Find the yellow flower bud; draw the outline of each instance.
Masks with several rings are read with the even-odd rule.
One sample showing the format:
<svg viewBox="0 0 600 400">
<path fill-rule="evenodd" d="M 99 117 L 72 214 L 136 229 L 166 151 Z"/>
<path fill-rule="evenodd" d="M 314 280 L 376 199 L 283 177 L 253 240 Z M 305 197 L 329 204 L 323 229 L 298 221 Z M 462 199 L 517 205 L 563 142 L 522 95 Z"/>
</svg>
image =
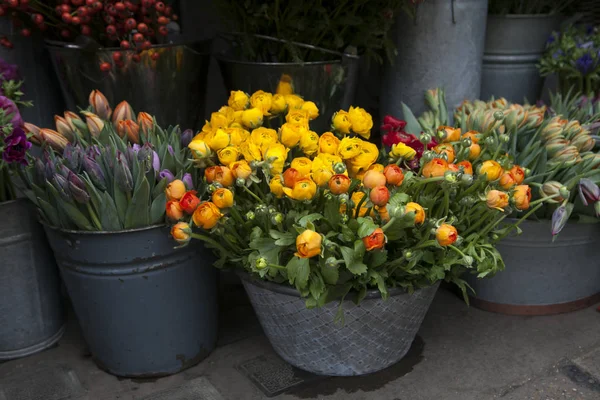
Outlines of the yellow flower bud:
<svg viewBox="0 0 600 400">
<path fill-rule="evenodd" d="M 417 154 L 415 150 L 409 146 L 403 143 L 399 143 L 392 145 L 391 153 L 390 153 L 393 157 L 398 158 L 402 158 L 405 160 L 412 160 L 416 155 Z"/>
<path fill-rule="evenodd" d="M 232 207 L 234 202 L 234 195 L 229 189 L 225 188 L 218 188 L 212 195 L 212 201 L 217 207 L 221 209 L 228 208 Z"/>
<path fill-rule="evenodd" d="M 212 154 L 210 147 L 203 140 L 199 139 L 193 139 L 188 146 L 191 151 L 194 158 L 196 159 L 200 159 L 208 157 Z"/>
<path fill-rule="evenodd" d="M 218 158 L 220 163 L 226 166 L 237 161 L 239 155 L 239 151 L 236 147 L 230 146 L 223 148 L 217 152 Z"/>
<path fill-rule="evenodd" d="M 277 173 L 271 180 L 269 184 L 270 190 L 277 198 L 280 198 L 284 196 L 283 185 L 281 179 L 281 175 Z"/>
<path fill-rule="evenodd" d="M 351 106 L 348 112 L 348 118 L 351 124 L 351 128 L 353 132 L 362 136 L 367 139 L 369 139 L 371 130 L 373 126 L 372 116 L 367 112 L 363 108 L 357 107 L 356 108 Z"/>
<path fill-rule="evenodd" d="M 293 199 L 301 201 L 308 200 L 312 199 L 316 194 L 317 188 L 316 184 L 309 178 L 301 178 L 295 182 L 293 188 L 283 187 L 283 192 L 289 197 Z"/>
<path fill-rule="evenodd" d="M 207 135 L 204 139 L 206 143 L 212 150 L 217 151 L 230 145 L 230 137 L 225 130 L 219 128 Z"/>
<path fill-rule="evenodd" d="M 207 230 L 213 228 L 218 222 L 222 216 L 222 215 L 219 209 L 214 203 L 210 202 L 202 202 L 196 209 L 193 214 L 192 219 L 195 225 L 202 228 Z"/>
<path fill-rule="evenodd" d="M 334 155 L 337 154 L 338 148 L 341 141 L 330 132 L 325 132 L 320 136 L 319 141 L 319 153 L 325 153 Z"/>
<path fill-rule="evenodd" d="M 301 109 L 302 105 L 303 105 L 304 101 L 300 96 L 292 94 L 289 94 L 285 95 L 284 93 L 284 97 L 286 101 L 286 103 L 288 107 L 288 112 L 293 110 L 297 110 Z"/>
<path fill-rule="evenodd" d="M 276 89 L 276 94 L 283 95 L 293 95 L 294 91 L 292 84 L 292 78 L 290 75 L 286 74 L 282 74 L 280 80 Z"/>
<path fill-rule="evenodd" d="M 270 115 L 269 111 L 272 105 L 272 94 L 261 90 L 259 90 L 252 94 L 250 99 L 250 103 L 252 108 L 257 108 L 261 111 L 264 116 L 268 116 Z"/>
<path fill-rule="evenodd" d="M 263 122 L 263 114 L 261 110 L 257 108 L 249 108 L 251 109 L 244 110 L 242 114 L 242 124 L 244 127 L 253 129 L 261 126 Z"/>
<path fill-rule="evenodd" d="M 191 239 L 191 235 L 192 231 L 188 223 L 183 222 L 179 222 L 171 228 L 171 236 L 180 244 L 184 244 L 188 243 Z"/>
<path fill-rule="evenodd" d="M 165 192 L 167 200 L 179 200 L 186 193 L 187 189 L 183 181 L 178 179 L 176 179 L 167 185 Z"/>
<path fill-rule="evenodd" d="M 312 120 L 316 119 L 319 115 L 319 110 L 314 102 L 310 101 L 305 101 L 300 108 L 308 113 L 308 117 L 311 121 Z"/>
<path fill-rule="evenodd" d="M 246 179 L 252 174 L 252 170 L 250 166 L 246 160 L 242 160 L 232 163 L 229 167 L 230 169 L 235 178 L 239 178 Z"/>
<path fill-rule="evenodd" d="M 299 142 L 302 136 L 307 134 L 308 131 L 306 127 L 298 124 L 288 123 L 284 123 L 281 127 L 279 131 L 281 143 L 283 143 L 286 147 L 290 148 L 294 147 L 299 144 Z"/>
<path fill-rule="evenodd" d="M 296 169 L 299 173 L 301 177 L 305 177 L 309 175 L 311 171 L 312 162 L 309 158 L 305 157 L 297 157 L 292 160 L 291 164 L 291 168 L 292 168 Z"/>
<path fill-rule="evenodd" d="M 284 113 L 287 109 L 287 104 L 284 96 L 280 94 L 277 94 L 273 95 L 271 104 L 270 113 L 276 115 Z"/>
<path fill-rule="evenodd" d="M 294 254 L 298 257 L 303 258 L 309 258 L 317 256 L 321 253 L 321 247 L 322 239 L 321 235 L 311 230 L 307 229 L 303 232 L 297 237 L 296 242 L 297 252 Z"/>
<path fill-rule="evenodd" d="M 415 214 L 414 220 L 415 224 L 422 224 L 425 220 L 426 215 L 425 212 L 424 208 L 419 204 L 414 202 L 409 202 L 408 204 L 407 202 L 405 209 L 405 213 L 414 212 Z"/>
<path fill-rule="evenodd" d="M 247 162 L 257 161 L 261 161 L 263 160 L 261 151 L 259 147 L 255 143 L 250 140 L 247 140 L 240 145 L 240 151 Z"/>
<path fill-rule="evenodd" d="M 482 164 L 479 170 L 479 174 L 486 174 L 488 181 L 494 181 L 498 179 L 504 171 L 502 167 L 501 167 L 499 163 L 493 160 L 485 160 Z"/>
<path fill-rule="evenodd" d="M 362 146 L 362 140 L 357 138 L 345 137 L 340 141 L 338 148 L 338 155 L 344 160 L 350 159 L 360 154 Z"/>
<path fill-rule="evenodd" d="M 228 100 L 228 105 L 235 111 L 241 111 L 245 110 L 248 105 L 250 101 L 249 95 L 242 91 L 231 91 L 230 96 Z"/>
<path fill-rule="evenodd" d="M 263 153 L 263 157 L 269 163 L 271 167 L 270 172 L 273 175 L 282 173 L 287 156 L 288 150 L 285 146 L 279 143 L 271 144 Z"/>
<path fill-rule="evenodd" d="M 299 145 L 304 154 L 308 156 L 311 156 L 317 153 L 319 146 L 318 144 L 319 136 L 316 132 L 312 131 L 308 131 L 301 136 Z"/>
<path fill-rule="evenodd" d="M 221 128 L 227 128 L 229 124 L 229 121 L 227 117 L 228 116 L 223 113 L 219 112 L 214 112 L 211 114 L 210 125 L 211 129 L 213 132 Z"/>
<path fill-rule="evenodd" d="M 350 134 L 350 129 L 352 125 L 347 112 L 342 109 L 333 115 L 332 119 L 332 123 L 333 129 L 341 133 L 346 134 Z"/>
<path fill-rule="evenodd" d="M 326 169 L 322 168 L 312 172 L 311 176 L 313 180 L 319 187 L 323 187 L 327 185 L 334 174 L 333 175 L 333 171 Z"/>
</svg>

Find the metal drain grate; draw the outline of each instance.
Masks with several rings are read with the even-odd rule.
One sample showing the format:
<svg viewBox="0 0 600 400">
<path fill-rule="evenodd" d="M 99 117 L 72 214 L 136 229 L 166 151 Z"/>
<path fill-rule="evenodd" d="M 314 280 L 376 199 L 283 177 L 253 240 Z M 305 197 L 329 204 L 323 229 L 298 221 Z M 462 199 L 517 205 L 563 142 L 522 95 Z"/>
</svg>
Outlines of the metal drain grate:
<svg viewBox="0 0 600 400">
<path fill-rule="evenodd" d="M 0 383 L 0 400 L 74 400 L 86 393 L 81 384 L 74 371 L 67 367 L 61 366 L 54 366 L 18 374 L 13 376 Z"/>
<path fill-rule="evenodd" d="M 178 387 L 170 389 L 144 397 L 140 400 L 220 400 L 224 400 L 224 399 L 214 386 L 210 382 L 206 377 L 200 377 L 185 383 Z"/>
<path fill-rule="evenodd" d="M 251 380 L 267 397 L 271 397 L 275 396 L 304 383 L 315 380 L 326 379 L 326 377 L 315 375 L 296 368 L 287 363 L 279 357 L 274 355 L 262 355 L 253 359 L 246 361 L 235 368 Z"/>
</svg>

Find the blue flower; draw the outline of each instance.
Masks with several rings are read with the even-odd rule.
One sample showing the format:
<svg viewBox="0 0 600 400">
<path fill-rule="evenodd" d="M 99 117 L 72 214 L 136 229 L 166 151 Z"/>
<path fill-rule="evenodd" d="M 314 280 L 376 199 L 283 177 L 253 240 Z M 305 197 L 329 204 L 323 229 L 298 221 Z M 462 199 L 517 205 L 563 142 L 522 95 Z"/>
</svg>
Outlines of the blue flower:
<svg viewBox="0 0 600 400">
<path fill-rule="evenodd" d="M 592 57 L 589 52 L 585 52 L 578 60 L 577 59 L 575 64 L 577 69 L 581 72 L 582 75 L 588 75 L 594 67 L 594 61 Z"/>
<path fill-rule="evenodd" d="M 588 36 L 593 34 L 594 32 L 594 26 L 592 25 L 587 25 L 586 28 L 586 35 L 588 35 Z"/>
</svg>

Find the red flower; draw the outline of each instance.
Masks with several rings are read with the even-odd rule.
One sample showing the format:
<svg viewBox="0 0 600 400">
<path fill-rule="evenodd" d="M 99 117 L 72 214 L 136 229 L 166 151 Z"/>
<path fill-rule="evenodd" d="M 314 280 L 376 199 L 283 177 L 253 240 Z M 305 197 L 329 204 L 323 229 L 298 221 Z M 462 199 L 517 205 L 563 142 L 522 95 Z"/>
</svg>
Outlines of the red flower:
<svg viewBox="0 0 600 400">
<path fill-rule="evenodd" d="M 415 135 L 407 133 L 403 130 L 406 125 L 405 121 L 394 118 L 393 116 L 388 115 L 384 117 L 384 124 L 380 127 L 385 133 L 382 139 L 384 145 L 390 147 L 395 144 L 403 143 L 412 148 L 417 152 L 416 157 L 408 163 L 408 166 L 413 169 L 418 168 L 420 159 L 425 149 L 425 146 Z M 433 139 L 427 146 L 428 150 L 434 148 L 438 143 Z"/>
<path fill-rule="evenodd" d="M 193 214 L 196 209 L 200 203 L 200 199 L 196 195 L 197 192 L 194 189 L 185 193 L 179 202 L 181 209 L 188 214 Z"/>
</svg>

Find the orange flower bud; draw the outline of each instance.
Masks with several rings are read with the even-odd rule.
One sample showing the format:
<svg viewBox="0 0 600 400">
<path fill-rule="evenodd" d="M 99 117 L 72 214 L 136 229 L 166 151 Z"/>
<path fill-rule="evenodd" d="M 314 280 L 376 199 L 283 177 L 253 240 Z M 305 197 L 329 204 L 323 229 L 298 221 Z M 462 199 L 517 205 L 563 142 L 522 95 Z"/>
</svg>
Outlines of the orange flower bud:
<svg viewBox="0 0 600 400">
<path fill-rule="evenodd" d="M 496 209 L 500 211 L 504 211 L 504 207 L 508 206 L 509 198 L 507 193 L 497 190 L 490 190 L 487 195 L 486 202 L 488 207 L 491 208 Z"/>
<path fill-rule="evenodd" d="M 284 187 L 283 192 L 289 197 L 296 200 L 303 201 L 312 199 L 315 196 L 317 189 L 316 183 L 309 178 L 302 178 L 297 180 L 292 188 Z"/>
<path fill-rule="evenodd" d="M 458 236 L 457 230 L 454 226 L 447 224 L 442 224 L 436 231 L 436 239 L 441 246 L 448 246 L 452 244 L 457 240 Z"/>
<path fill-rule="evenodd" d="M 448 166 L 448 170 L 454 172 L 459 172 L 459 169 L 457 165 L 453 163 L 449 163 Z"/>
<path fill-rule="evenodd" d="M 179 203 L 182 209 L 188 214 L 192 215 L 200 203 L 200 199 L 196 196 L 197 192 L 194 190 L 190 190 L 183 195 L 180 200 Z"/>
<path fill-rule="evenodd" d="M 461 129 L 459 128 L 453 128 L 449 126 L 441 126 L 437 129 L 445 131 L 446 135 L 444 139 L 443 140 L 444 143 L 450 142 L 454 142 L 459 140 L 461 136 Z"/>
<path fill-rule="evenodd" d="M 478 158 L 481 152 L 481 148 L 479 144 L 475 143 L 472 143 L 469 150 L 469 154 L 468 158 L 472 161 Z"/>
<path fill-rule="evenodd" d="M 43 142 L 47 142 L 54 150 L 61 152 L 63 151 L 69 142 L 66 138 L 59 133 L 53 130 L 43 128 L 39 130 L 39 134 Z"/>
<path fill-rule="evenodd" d="M 148 134 L 148 132 L 152 129 L 154 125 L 154 121 L 152 116 L 149 114 L 145 112 L 140 112 L 139 114 L 138 112 L 137 122 L 142 132 Z"/>
<path fill-rule="evenodd" d="M 424 222 L 425 218 L 425 211 L 422 206 L 417 203 L 413 202 L 409 202 L 405 207 L 405 213 L 414 212 L 415 216 L 414 220 L 415 224 L 421 224 Z"/>
<path fill-rule="evenodd" d="M 183 211 L 181 206 L 179 202 L 175 200 L 171 200 L 166 203 L 166 213 L 167 217 L 171 220 L 176 221 L 180 220 L 183 216 Z"/>
<path fill-rule="evenodd" d="M 506 172 L 500 177 L 499 184 L 503 189 L 507 190 L 511 188 L 517 184 L 516 180 L 512 174 L 511 172 Z"/>
<path fill-rule="evenodd" d="M 288 168 L 283 174 L 283 182 L 285 186 L 292 189 L 297 180 L 301 178 L 301 176 L 299 172 L 294 168 Z"/>
<path fill-rule="evenodd" d="M 493 160 L 487 160 L 482 163 L 478 174 L 486 174 L 488 181 L 494 181 L 498 179 L 502 174 L 504 172 L 502 168 L 499 163 Z"/>
<path fill-rule="evenodd" d="M 296 244 L 297 252 L 294 254 L 298 257 L 303 258 L 310 258 L 319 255 L 321 252 L 321 247 L 322 239 L 321 235 L 314 231 L 307 229 L 299 235 L 296 239 Z"/>
<path fill-rule="evenodd" d="M 55 115 L 54 120 L 56 125 L 56 129 L 60 134 L 66 138 L 71 142 L 74 141 L 77 135 L 67 120 L 61 116 Z"/>
<path fill-rule="evenodd" d="M 464 174 L 473 175 L 473 169 L 472 164 L 468 161 L 465 160 L 458 163 L 457 166 L 463 168 L 463 172 Z"/>
<path fill-rule="evenodd" d="M 138 124 L 132 120 L 122 120 L 118 122 L 116 128 L 117 132 L 121 138 L 127 137 L 130 143 L 135 143 L 140 144 L 139 137 L 139 133 L 140 129 Z"/>
<path fill-rule="evenodd" d="M 529 204 L 531 199 L 531 188 L 527 185 L 519 185 L 516 186 L 513 194 L 513 198 L 516 208 L 520 210 L 526 210 L 529 208 Z"/>
<path fill-rule="evenodd" d="M 480 133 L 471 129 L 470 131 L 466 132 L 462 135 L 462 138 L 467 138 L 471 139 L 472 143 L 476 144 L 479 142 L 479 138 L 475 135 L 477 135 Z"/>
<path fill-rule="evenodd" d="M 132 108 L 127 101 L 123 101 L 117 105 L 113 113 L 112 118 L 113 125 L 117 125 L 119 121 L 128 120 L 135 120 L 135 115 Z"/>
<path fill-rule="evenodd" d="M 187 244 L 191 240 L 191 236 L 192 230 L 188 223 L 183 222 L 179 222 L 173 226 L 171 230 L 171 236 L 180 244 Z"/>
<path fill-rule="evenodd" d="M 517 185 L 519 185 L 524 181 L 525 177 L 525 173 L 524 169 L 517 165 L 515 165 L 511 168 L 510 172 L 515 180 Z"/>
<path fill-rule="evenodd" d="M 372 189 L 378 186 L 385 186 L 387 182 L 385 175 L 382 172 L 374 170 L 368 170 L 365 174 L 363 178 L 363 183 L 366 188 Z"/>
<path fill-rule="evenodd" d="M 383 207 L 388 203 L 390 196 L 389 191 L 386 186 L 377 186 L 371 190 L 370 195 L 370 199 L 373 204 L 377 206 Z"/>
<path fill-rule="evenodd" d="M 381 228 L 376 228 L 370 235 L 362 239 L 364 244 L 367 251 L 370 251 L 383 248 L 385 244 L 386 240 L 384 232 Z"/>
<path fill-rule="evenodd" d="M 245 160 L 241 160 L 233 163 L 230 166 L 231 171 L 235 178 L 239 178 L 246 179 L 252 174 L 252 170 L 247 161 Z"/>
<path fill-rule="evenodd" d="M 448 163 L 452 163 L 454 161 L 455 157 L 455 151 L 452 145 L 447 143 L 443 143 L 443 144 L 438 145 L 433 148 L 433 151 L 439 154 L 443 154 L 442 153 L 446 154 Z"/>
<path fill-rule="evenodd" d="M 432 177 L 438 177 L 443 176 L 448 169 L 448 163 L 446 160 L 438 158 L 434 158 L 426 164 L 423 168 L 423 176 L 427 178 Z"/>
<path fill-rule="evenodd" d="M 332 193 L 337 195 L 342 194 L 347 192 L 349 188 L 351 183 L 351 179 L 347 176 L 342 174 L 338 174 L 331 177 L 328 184 L 329 189 Z"/>
<path fill-rule="evenodd" d="M 30 123 L 24 122 L 23 127 L 26 133 L 31 135 L 29 139 L 32 143 L 39 145 L 41 145 L 44 140 L 41 135 L 40 130 L 41 132 L 41 129 L 35 125 Z"/>
<path fill-rule="evenodd" d="M 218 222 L 222 216 L 222 215 L 219 209 L 214 203 L 210 202 L 202 202 L 196 209 L 193 214 L 192 219 L 195 225 L 202 228 L 207 230 L 213 228 Z"/>
<path fill-rule="evenodd" d="M 90 94 L 89 99 L 89 103 L 92 108 L 94 113 L 104 120 L 109 120 L 112 111 L 107 99 L 101 92 L 97 90 L 93 90 Z"/>
<path fill-rule="evenodd" d="M 215 205 L 221 209 L 228 208 L 232 207 L 234 203 L 234 196 L 232 192 L 228 189 L 224 188 L 218 188 L 212 195 L 212 200 Z"/>
<path fill-rule="evenodd" d="M 218 182 L 225 187 L 232 186 L 234 179 L 233 175 L 231 171 L 228 167 L 220 166 L 213 166 L 205 169 L 205 177 L 208 183 Z"/>
<path fill-rule="evenodd" d="M 391 165 L 386 166 L 383 173 L 386 178 L 387 184 L 396 186 L 400 186 L 404 179 L 404 175 L 402 169 L 398 165 L 394 164 L 389 164 Z"/>
<path fill-rule="evenodd" d="M 177 200 L 181 199 L 186 192 L 186 186 L 182 180 L 176 179 L 167 185 L 165 192 L 167 200 Z"/>
</svg>

